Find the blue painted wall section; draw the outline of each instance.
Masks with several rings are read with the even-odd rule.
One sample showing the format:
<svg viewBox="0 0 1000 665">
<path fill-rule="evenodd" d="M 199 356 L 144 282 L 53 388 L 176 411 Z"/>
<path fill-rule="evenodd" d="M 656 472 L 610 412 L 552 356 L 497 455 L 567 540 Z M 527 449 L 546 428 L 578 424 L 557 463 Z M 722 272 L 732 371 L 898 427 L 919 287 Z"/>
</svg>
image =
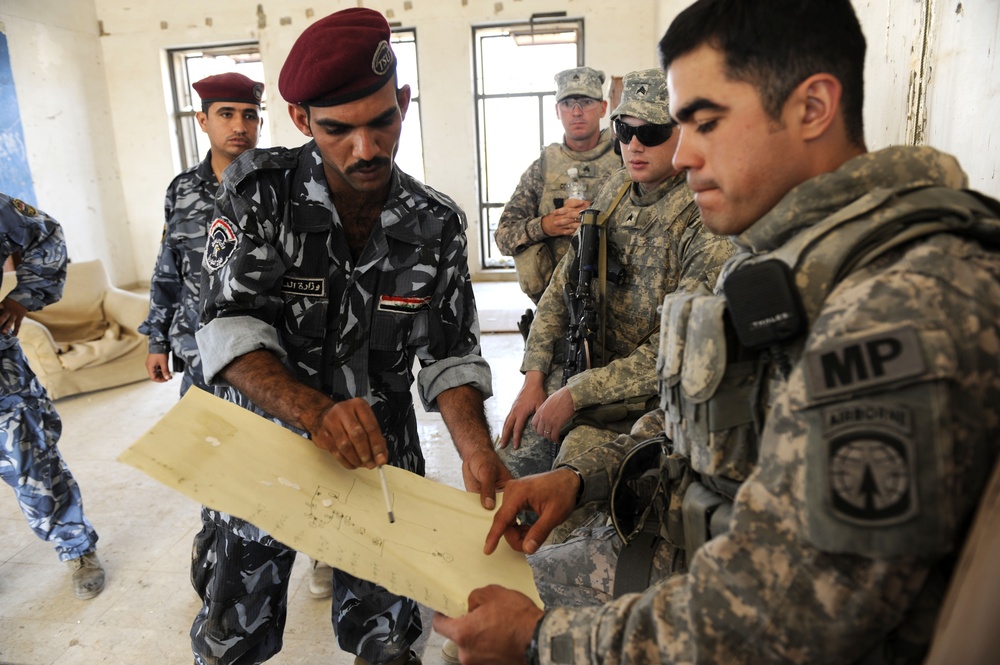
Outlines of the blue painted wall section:
<svg viewBox="0 0 1000 665">
<path fill-rule="evenodd" d="M 6 33 L 0 32 L 0 191 L 33 205 L 37 205 L 26 151 L 23 131 L 12 73 Z"/>
</svg>

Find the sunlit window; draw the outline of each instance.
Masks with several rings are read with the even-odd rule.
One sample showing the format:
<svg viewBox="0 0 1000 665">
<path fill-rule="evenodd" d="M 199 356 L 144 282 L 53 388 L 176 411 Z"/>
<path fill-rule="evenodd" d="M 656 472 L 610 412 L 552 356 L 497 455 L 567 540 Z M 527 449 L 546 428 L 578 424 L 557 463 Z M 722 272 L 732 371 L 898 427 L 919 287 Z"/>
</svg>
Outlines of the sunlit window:
<svg viewBox="0 0 1000 665">
<path fill-rule="evenodd" d="M 392 47 L 397 59 L 397 85 L 408 84 L 411 89 L 411 100 L 407 114 L 404 120 L 396 161 L 400 169 L 424 182 L 424 164 L 422 139 L 416 40 L 416 31 L 412 29 L 395 29 L 392 33 Z"/>
<path fill-rule="evenodd" d="M 475 66 L 478 175 L 482 261 L 483 268 L 513 268 L 513 259 L 501 255 L 495 244 L 493 237 L 502 209 L 513 192 L 521 175 L 536 158 L 544 145 L 562 140 L 563 128 L 555 114 L 555 83 L 553 77 L 557 72 L 582 65 L 583 21 L 560 18 L 522 23 L 473 28 Z"/>
</svg>

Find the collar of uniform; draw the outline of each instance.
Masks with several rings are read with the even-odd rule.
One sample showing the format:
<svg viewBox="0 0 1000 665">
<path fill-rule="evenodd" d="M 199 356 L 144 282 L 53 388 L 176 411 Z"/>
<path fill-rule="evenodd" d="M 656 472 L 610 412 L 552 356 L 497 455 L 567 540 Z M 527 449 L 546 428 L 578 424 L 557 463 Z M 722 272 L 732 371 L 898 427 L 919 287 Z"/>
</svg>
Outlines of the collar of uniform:
<svg viewBox="0 0 1000 665">
<path fill-rule="evenodd" d="M 385 235 L 399 241 L 417 245 L 422 244 L 428 230 L 421 227 L 421 220 L 417 213 L 419 209 L 427 207 L 427 200 L 414 191 L 414 187 L 406 187 L 409 179 L 394 163 L 390 180 L 389 195 L 384 205 L 381 220 Z"/>
<path fill-rule="evenodd" d="M 942 185 L 955 188 L 967 186 L 967 177 L 954 157 L 928 147 L 906 146 L 894 146 L 875 152 L 865 153 L 847 161 L 834 171 L 817 176 L 800 184 L 788 192 L 775 207 L 735 239 L 736 245 L 758 254 L 772 251 L 784 244 L 797 233 L 845 207 L 857 199 L 878 188 L 892 189 L 925 185 Z"/>
<path fill-rule="evenodd" d="M 560 145 L 565 153 L 577 161 L 592 161 L 600 158 L 612 150 L 614 145 L 613 136 L 609 128 L 605 128 L 600 132 L 598 144 L 590 150 L 578 152 L 570 150 L 565 142 L 565 138 Z"/>
<path fill-rule="evenodd" d="M 197 166 L 195 170 L 195 175 L 203 182 L 214 185 L 218 185 L 211 162 L 212 153 L 210 149 L 206 155 L 206 156 Z"/>
<path fill-rule="evenodd" d="M 630 192 L 630 201 L 635 205 L 639 207 L 646 207 L 655 203 L 665 197 L 672 191 L 679 186 L 686 186 L 686 174 L 682 172 L 664 181 L 650 191 L 643 193 L 640 185 L 634 182 Z"/>
</svg>

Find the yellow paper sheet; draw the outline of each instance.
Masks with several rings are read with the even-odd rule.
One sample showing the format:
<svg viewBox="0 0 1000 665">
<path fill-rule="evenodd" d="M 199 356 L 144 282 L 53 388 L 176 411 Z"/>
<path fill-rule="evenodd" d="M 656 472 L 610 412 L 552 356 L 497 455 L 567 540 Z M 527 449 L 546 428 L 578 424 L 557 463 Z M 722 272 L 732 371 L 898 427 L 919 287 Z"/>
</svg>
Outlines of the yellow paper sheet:
<svg viewBox="0 0 1000 665">
<path fill-rule="evenodd" d="M 451 617 L 467 614 L 467 596 L 473 589 L 494 583 L 523 592 L 542 607 L 526 558 L 502 541 L 496 553 L 486 557 L 481 550 L 494 515 L 481 507 L 479 496 L 435 482 L 394 467 L 384 466 L 396 522 L 389 523 L 378 474 L 374 469 L 345 470 L 330 454 L 281 426 L 201 390 L 192 389 L 157 423 L 118 458 L 200 503 L 250 521 L 284 543 L 312 557 L 422 603 Z"/>
</svg>

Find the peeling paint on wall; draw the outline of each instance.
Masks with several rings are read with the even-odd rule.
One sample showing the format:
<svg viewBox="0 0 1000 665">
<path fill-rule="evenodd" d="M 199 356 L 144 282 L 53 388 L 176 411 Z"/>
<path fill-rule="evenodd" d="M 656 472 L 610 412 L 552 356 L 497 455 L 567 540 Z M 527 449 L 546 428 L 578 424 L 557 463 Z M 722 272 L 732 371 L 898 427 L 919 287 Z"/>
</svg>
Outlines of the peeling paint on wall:
<svg viewBox="0 0 1000 665">
<path fill-rule="evenodd" d="M 266 14 L 264 11 L 262 4 L 258 4 L 257 8 L 258 26 L 257 24 L 258 29 L 262 29 L 266 28 L 267 22 Z"/>
<path fill-rule="evenodd" d="M 291 17 L 281 17 L 279 20 L 279 24 L 283 26 L 289 25 L 293 22 L 292 21 Z"/>
<path fill-rule="evenodd" d="M 311 18 L 313 17 L 315 12 L 312 8 L 308 8 L 305 10 L 305 14 L 306 18 Z"/>
<path fill-rule="evenodd" d="M 205 24 L 208 28 L 213 26 L 213 19 L 210 17 L 206 17 L 205 20 Z"/>
<path fill-rule="evenodd" d="M 925 145 L 927 128 L 927 94 L 932 72 L 931 55 L 931 46 L 935 0 L 925 0 L 922 6 L 923 10 L 917 32 L 912 48 L 914 59 L 909 82 L 907 96 L 906 137 L 908 145 Z"/>
<path fill-rule="evenodd" d="M 386 19 L 390 19 L 394 18 L 394 11 L 391 9 L 389 9 L 384 12 Z"/>
<path fill-rule="evenodd" d="M 160 21 L 160 26 L 161 30 L 167 30 L 169 26 L 167 21 Z"/>
<path fill-rule="evenodd" d="M 404 3 L 404 10 L 407 11 L 412 10 L 413 6 L 413 4 L 410 0 L 406 0 Z"/>
<path fill-rule="evenodd" d="M 503 3 L 501 2 L 498 2 L 494 3 L 494 13 L 498 14 L 502 12 L 503 10 Z"/>
</svg>

